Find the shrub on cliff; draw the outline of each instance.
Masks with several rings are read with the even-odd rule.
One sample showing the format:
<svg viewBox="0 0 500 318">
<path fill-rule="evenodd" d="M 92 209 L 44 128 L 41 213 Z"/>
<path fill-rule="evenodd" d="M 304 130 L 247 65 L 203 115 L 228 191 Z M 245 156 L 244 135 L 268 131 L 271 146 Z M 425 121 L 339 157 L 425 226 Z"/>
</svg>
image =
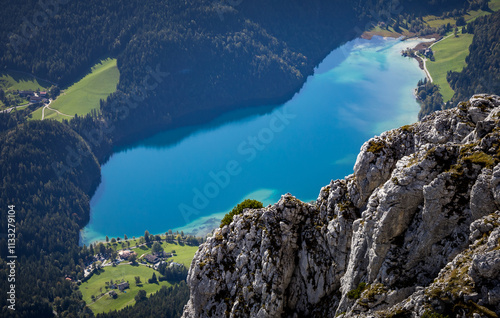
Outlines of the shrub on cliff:
<svg viewBox="0 0 500 318">
<path fill-rule="evenodd" d="M 243 212 L 244 209 L 249 208 L 255 209 L 260 208 L 264 207 L 263 206 L 262 202 L 255 200 L 250 199 L 246 199 L 234 208 L 227 214 L 224 217 L 221 221 L 221 225 L 220 226 L 221 228 L 226 225 L 229 225 L 232 221 L 234 216 L 239 214 Z"/>
</svg>

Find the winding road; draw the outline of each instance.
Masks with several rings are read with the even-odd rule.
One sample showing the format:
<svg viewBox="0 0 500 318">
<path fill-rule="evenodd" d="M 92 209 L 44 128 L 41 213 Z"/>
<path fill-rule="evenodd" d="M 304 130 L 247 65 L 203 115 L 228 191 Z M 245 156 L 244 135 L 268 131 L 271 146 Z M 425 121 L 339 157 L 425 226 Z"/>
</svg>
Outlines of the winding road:
<svg viewBox="0 0 500 318">
<path fill-rule="evenodd" d="M 23 105 L 17 106 L 8 108 L 4 110 L 0 111 L 0 113 L 9 113 L 14 109 L 15 109 L 28 106 L 30 104 L 25 104 Z"/>
<path fill-rule="evenodd" d="M 431 83 L 433 82 L 432 75 L 431 77 L 430 73 L 427 68 L 426 65 L 427 58 L 425 57 L 421 57 L 423 62 L 423 66 L 424 72 L 425 72 L 427 77 Z M 447 36 L 446 36 L 430 45 L 429 48 L 431 48 L 436 44 L 448 38 L 449 37 L 454 35 L 455 34 L 451 34 Z"/>
</svg>

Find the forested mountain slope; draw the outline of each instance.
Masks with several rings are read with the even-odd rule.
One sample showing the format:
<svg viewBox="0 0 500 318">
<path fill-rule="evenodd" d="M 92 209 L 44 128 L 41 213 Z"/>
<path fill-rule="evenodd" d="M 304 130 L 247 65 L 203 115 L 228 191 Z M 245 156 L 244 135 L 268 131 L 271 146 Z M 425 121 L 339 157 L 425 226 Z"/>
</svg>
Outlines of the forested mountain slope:
<svg viewBox="0 0 500 318">
<path fill-rule="evenodd" d="M 483 17 L 474 22 L 474 36 L 473 41 L 469 49 L 470 53 L 466 60 L 467 65 L 462 72 L 458 72 L 449 73 L 447 77 L 451 87 L 455 90 L 455 95 L 453 96 L 452 103 L 462 100 L 471 94 L 487 92 L 492 93 L 500 93 L 500 65 L 499 61 L 500 53 L 500 47 L 498 44 L 500 40 L 500 10 L 491 15 Z"/>
<path fill-rule="evenodd" d="M 43 7 L 37 1 L 5 2 L 0 39 L 0 67 L 25 71 L 56 82 L 63 87 L 73 82 L 81 76 L 101 57 L 109 55 L 117 57 L 121 76 L 118 91 L 102 107 L 103 117 L 117 128 L 113 134 L 115 141 L 157 129 L 204 121 L 223 111 L 234 108 L 265 103 L 280 103 L 291 97 L 300 87 L 316 65 L 333 49 L 340 44 L 357 36 L 372 22 L 392 19 L 403 11 L 417 13 L 443 11 L 451 7 L 462 7 L 465 1 L 451 0 L 418 2 L 410 1 L 297 1 L 237 1 L 233 2 L 200 0 L 187 2 L 178 0 L 142 2 L 137 0 L 104 2 L 90 1 L 56 1 Z M 10 11 L 20 18 L 16 22 Z"/>
<path fill-rule="evenodd" d="M 35 121 L 21 124 L 10 130 L 0 133 L 0 173 L 2 177 L 0 196 L 2 208 L 1 228 L 7 233 L 7 206 L 13 206 L 14 216 L 13 224 L 17 238 L 13 255 L 17 256 L 14 281 L 6 279 L 10 272 L 7 244 L 7 236 L 0 238 L 0 267 L 0 284 L 2 292 L 7 292 L 11 283 L 15 283 L 16 299 L 16 312 L 7 308 L 7 297 L 1 297 L 1 317 L 53 317 L 53 310 L 60 313 L 67 311 L 75 313 L 81 312 L 84 308 L 81 300 L 65 277 L 80 277 L 84 260 L 88 257 L 78 245 L 79 231 L 89 220 L 89 199 L 100 180 L 100 168 L 97 160 L 81 137 L 62 123 L 50 121 Z M 57 174 L 57 167 L 68 160 L 81 160 L 79 165 L 61 177 Z M 78 145 L 80 154 L 68 159 L 66 155 L 66 145 Z"/>
</svg>

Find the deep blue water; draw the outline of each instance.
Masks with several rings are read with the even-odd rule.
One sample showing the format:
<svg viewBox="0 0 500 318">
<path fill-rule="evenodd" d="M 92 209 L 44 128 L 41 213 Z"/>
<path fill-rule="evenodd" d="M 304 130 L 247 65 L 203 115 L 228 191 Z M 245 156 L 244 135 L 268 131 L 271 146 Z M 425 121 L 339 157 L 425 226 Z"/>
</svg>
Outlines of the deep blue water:
<svg viewBox="0 0 500 318">
<path fill-rule="evenodd" d="M 278 107 L 265 106 L 229 113 L 206 125 L 178 129 L 161 133 L 115 153 L 102 168 L 102 182 L 91 202 L 91 221 L 82 232 L 82 245 L 105 237 L 142 236 L 145 230 L 155 234 L 178 228 L 185 228 L 187 224 L 215 214 L 219 217 L 245 198 L 259 199 L 266 204 L 277 202 L 281 194 L 289 192 L 304 201 L 315 200 L 321 187 L 333 180 L 351 174 L 358 150 L 366 140 L 386 130 L 417 121 L 419 107 L 413 95 L 413 88 L 424 75 L 415 61 L 400 56 L 400 50 L 411 45 L 407 42 L 376 37 L 371 40 L 355 40 L 334 51 L 320 64 L 301 90 L 290 101 Z"/>
</svg>

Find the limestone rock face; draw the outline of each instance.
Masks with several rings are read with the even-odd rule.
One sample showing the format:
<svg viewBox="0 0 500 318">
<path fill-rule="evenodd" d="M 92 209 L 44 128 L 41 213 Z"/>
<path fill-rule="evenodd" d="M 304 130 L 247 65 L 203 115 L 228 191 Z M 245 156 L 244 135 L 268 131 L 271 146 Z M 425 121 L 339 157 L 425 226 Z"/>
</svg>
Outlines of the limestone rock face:
<svg viewBox="0 0 500 318">
<path fill-rule="evenodd" d="M 191 295 L 182 317 L 392 317 L 419 317 L 436 313 L 456 317 L 468 316 L 489 317 L 500 312 L 500 168 L 500 96 L 477 95 L 453 109 L 432 114 L 416 124 L 389 131 L 366 142 L 362 147 L 354 168 L 354 174 L 323 187 L 315 203 L 303 203 L 287 193 L 276 204 L 257 210 L 248 210 L 236 216 L 231 224 L 218 230 L 200 247 L 193 260 L 188 276 Z"/>
</svg>

